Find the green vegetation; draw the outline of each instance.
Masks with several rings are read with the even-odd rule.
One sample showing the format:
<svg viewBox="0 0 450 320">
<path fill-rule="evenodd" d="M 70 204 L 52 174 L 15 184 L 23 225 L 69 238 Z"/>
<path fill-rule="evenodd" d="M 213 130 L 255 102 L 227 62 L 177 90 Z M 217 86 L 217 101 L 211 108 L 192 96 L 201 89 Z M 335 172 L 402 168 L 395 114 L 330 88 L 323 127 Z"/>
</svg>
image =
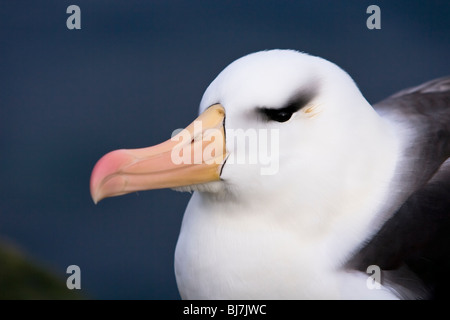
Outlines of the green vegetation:
<svg viewBox="0 0 450 320">
<path fill-rule="evenodd" d="M 32 262 L 23 254 L 10 246 L 0 245 L 0 299 L 13 299 L 17 300 L 28 299 L 81 299 L 82 297 L 78 292 L 70 290 L 66 287 L 65 279 L 55 276 L 50 272 Z"/>
</svg>

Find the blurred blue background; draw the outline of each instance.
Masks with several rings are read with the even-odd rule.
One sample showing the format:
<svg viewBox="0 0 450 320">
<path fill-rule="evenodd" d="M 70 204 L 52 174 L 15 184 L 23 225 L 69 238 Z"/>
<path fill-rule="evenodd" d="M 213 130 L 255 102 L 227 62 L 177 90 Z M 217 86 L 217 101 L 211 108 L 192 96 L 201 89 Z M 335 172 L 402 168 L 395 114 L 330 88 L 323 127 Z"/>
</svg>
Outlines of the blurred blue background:
<svg viewBox="0 0 450 320">
<path fill-rule="evenodd" d="M 245 54 L 270 48 L 290 48 L 321 56 L 338 64 L 352 76 L 369 102 L 374 103 L 399 90 L 450 73 L 450 1 L 365 1 L 357 0 L 335 1 L 124 1 L 61 1 L 10 1 L 0 2 L 0 240 L 14 244 L 40 265 L 64 278 L 67 266 L 75 264 L 81 267 L 82 293 L 94 299 L 179 299 L 173 268 L 173 255 L 184 210 L 190 195 L 167 190 L 156 190 L 107 199 L 94 206 L 89 193 L 89 178 L 93 166 L 102 155 L 114 149 L 150 146 L 168 139 L 174 129 L 183 127 L 196 117 L 199 102 L 206 87 L 225 66 Z M 366 8 L 375 3 L 381 8 L 381 30 L 368 30 Z M 67 6 L 75 4 L 81 8 L 81 30 L 67 30 Z"/>
</svg>

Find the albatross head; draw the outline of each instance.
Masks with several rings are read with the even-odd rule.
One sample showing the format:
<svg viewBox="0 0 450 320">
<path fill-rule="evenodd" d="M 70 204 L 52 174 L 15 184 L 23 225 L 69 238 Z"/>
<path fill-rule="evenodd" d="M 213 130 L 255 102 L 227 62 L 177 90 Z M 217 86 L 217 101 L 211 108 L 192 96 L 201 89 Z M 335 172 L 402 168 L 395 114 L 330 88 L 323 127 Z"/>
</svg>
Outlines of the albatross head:
<svg viewBox="0 0 450 320">
<path fill-rule="evenodd" d="M 339 285 L 333 276 L 348 256 L 376 227 L 379 217 L 376 213 L 385 201 L 397 161 L 397 142 L 388 123 L 379 116 L 364 98 L 348 74 L 329 61 L 292 50 L 272 50 L 251 54 L 235 61 L 222 71 L 206 90 L 200 104 L 200 115 L 193 123 L 166 142 L 148 148 L 114 151 L 101 158 L 93 169 L 90 188 L 93 199 L 97 202 L 104 198 L 142 190 L 166 188 L 197 192 L 193 195 L 185 213 L 175 256 L 175 270 L 181 295 L 188 298 L 289 297 L 339 296 Z M 365 288 L 365 276 L 352 288 Z"/>
<path fill-rule="evenodd" d="M 321 58 L 290 50 L 271 50 L 250 54 L 235 61 L 222 71 L 206 90 L 200 104 L 200 116 L 192 124 L 168 141 L 153 147 L 131 150 L 118 150 L 105 155 L 96 165 L 91 176 L 91 193 L 95 202 L 107 197 L 156 188 L 175 188 L 180 190 L 199 191 L 208 195 L 242 200 L 251 198 L 279 197 L 308 199 L 307 203 L 321 202 L 321 206 L 345 204 L 355 206 L 374 190 L 370 182 L 383 180 L 378 171 L 370 168 L 388 165 L 383 152 L 379 152 L 380 146 L 387 141 L 381 137 L 386 128 L 370 105 L 366 101 L 349 75 L 334 64 Z"/>
</svg>

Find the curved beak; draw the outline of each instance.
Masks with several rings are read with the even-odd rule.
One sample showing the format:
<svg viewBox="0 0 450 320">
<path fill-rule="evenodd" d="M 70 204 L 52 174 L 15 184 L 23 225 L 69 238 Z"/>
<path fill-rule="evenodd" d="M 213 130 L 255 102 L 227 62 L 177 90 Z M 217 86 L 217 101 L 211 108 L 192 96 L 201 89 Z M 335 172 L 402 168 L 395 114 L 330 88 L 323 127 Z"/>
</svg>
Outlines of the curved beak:
<svg viewBox="0 0 450 320">
<path fill-rule="evenodd" d="M 208 108 L 191 124 L 169 140 L 155 146 L 137 149 L 124 149 L 113 151 L 103 156 L 96 164 L 92 172 L 90 182 L 90 190 L 93 201 L 97 203 L 104 198 L 122 195 L 133 192 L 154 189 L 178 187 L 203 183 L 220 180 L 220 171 L 226 155 L 225 137 L 224 128 L 225 110 L 219 103 Z"/>
</svg>

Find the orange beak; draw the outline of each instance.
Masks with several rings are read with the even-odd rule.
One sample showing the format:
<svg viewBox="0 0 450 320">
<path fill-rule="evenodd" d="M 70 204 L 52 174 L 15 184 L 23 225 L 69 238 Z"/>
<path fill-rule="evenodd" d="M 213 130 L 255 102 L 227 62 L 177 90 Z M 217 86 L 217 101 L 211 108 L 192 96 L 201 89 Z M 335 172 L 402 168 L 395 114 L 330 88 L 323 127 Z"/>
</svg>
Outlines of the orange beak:
<svg viewBox="0 0 450 320">
<path fill-rule="evenodd" d="M 178 187 L 203 183 L 220 180 L 220 173 L 226 154 L 224 126 L 225 110 L 219 103 L 206 109 L 192 124 L 167 141 L 152 147 L 136 149 L 124 149 L 113 151 L 103 156 L 97 163 L 92 171 L 90 183 L 90 190 L 93 201 L 97 203 L 104 198 L 122 195 L 133 192 L 154 189 Z"/>
</svg>

